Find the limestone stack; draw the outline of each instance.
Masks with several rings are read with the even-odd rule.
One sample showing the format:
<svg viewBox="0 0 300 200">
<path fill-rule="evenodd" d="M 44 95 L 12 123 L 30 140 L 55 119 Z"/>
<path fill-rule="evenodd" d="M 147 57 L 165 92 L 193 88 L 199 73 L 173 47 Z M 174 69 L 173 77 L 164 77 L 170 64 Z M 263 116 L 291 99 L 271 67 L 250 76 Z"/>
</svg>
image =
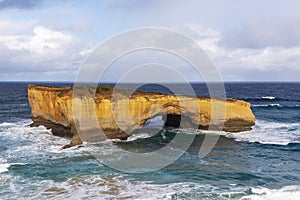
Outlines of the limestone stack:
<svg viewBox="0 0 300 200">
<path fill-rule="evenodd" d="M 207 129 L 209 126 L 229 132 L 237 132 L 250 130 L 255 123 L 255 117 L 250 107 L 250 103 L 241 100 L 229 99 L 214 99 L 203 97 L 192 98 L 187 96 L 181 96 L 144 92 L 137 92 L 132 95 L 129 100 L 119 95 L 120 99 L 111 99 L 112 88 L 108 87 L 104 90 L 97 93 L 92 98 L 88 96 L 83 96 L 79 98 L 73 98 L 72 87 L 53 87 L 33 85 L 28 85 L 28 98 L 31 108 L 31 117 L 33 121 L 33 126 L 43 125 L 51 129 L 54 135 L 74 138 L 69 146 L 80 144 L 81 142 L 75 127 L 75 123 L 73 113 L 73 105 L 80 105 L 80 112 L 81 120 L 88 122 L 92 122 L 94 116 L 92 112 L 96 113 L 98 124 L 85 123 L 89 125 L 81 128 L 88 132 L 99 130 L 99 125 L 107 138 L 113 138 L 126 139 L 128 136 L 128 131 L 132 131 L 144 125 L 147 120 L 159 115 L 166 115 L 166 126 L 176 126 L 180 124 L 180 116 L 189 118 L 185 122 L 189 122 L 192 127 L 196 127 L 200 129 Z M 219 119 L 211 120 L 212 110 L 212 104 L 225 108 L 224 112 L 225 116 Z M 195 104 L 199 106 L 199 109 L 195 108 Z M 213 110 L 218 113 L 218 108 Z M 126 128 L 131 130 L 124 131 Z"/>
</svg>

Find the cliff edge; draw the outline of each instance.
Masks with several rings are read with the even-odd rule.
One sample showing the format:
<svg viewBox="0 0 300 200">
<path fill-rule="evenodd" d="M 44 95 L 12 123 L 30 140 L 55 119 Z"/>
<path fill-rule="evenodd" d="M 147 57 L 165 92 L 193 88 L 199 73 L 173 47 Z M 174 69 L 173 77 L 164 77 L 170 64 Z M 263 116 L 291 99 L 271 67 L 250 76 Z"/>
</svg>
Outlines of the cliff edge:
<svg viewBox="0 0 300 200">
<path fill-rule="evenodd" d="M 73 105 L 80 104 L 80 112 L 81 120 L 88 122 L 92 121 L 91 111 L 95 111 L 96 117 L 99 124 L 95 124 L 87 123 L 87 127 L 80 127 L 87 132 L 95 132 L 100 125 L 101 129 L 105 134 L 107 138 L 114 138 L 125 139 L 129 136 L 127 133 L 138 128 L 143 126 L 147 120 L 159 115 L 166 114 L 164 118 L 166 126 L 179 127 L 182 115 L 190 119 L 184 121 L 190 123 L 192 127 L 196 127 L 200 129 L 208 129 L 209 126 L 219 130 L 230 132 L 237 132 L 250 130 L 255 123 L 255 117 L 250 107 L 250 103 L 241 100 L 227 99 L 213 99 L 205 97 L 198 97 L 196 100 L 186 96 L 179 97 L 175 95 L 168 95 L 156 93 L 136 91 L 127 102 L 121 96 L 130 90 L 122 89 L 116 96 L 121 97 L 112 102 L 111 96 L 113 88 L 109 86 L 98 87 L 96 95 L 92 98 L 84 95 L 79 98 L 73 98 L 73 92 L 72 87 L 55 87 L 32 85 L 28 85 L 28 98 L 31 109 L 32 126 L 36 126 L 43 125 L 48 128 L 51 128 L 54 135 L 73 138 L 71 143 L 65 147 L 77 145 L 82 143 L 75 127 L 75 123 L 73 115 Z M 218 105 L 223 106 L 226 110 L 225 116 L 221 119 L 211 121 L 212 105 L 213 102 Z M 199 113 L 195 114 L 194 101 L 196 101 L 200 109 Z M 124 131 L 124 127 L 120 128 L 120 124 L 126 124 L 126 128 L 132 130 Z M 125 103 L 129 105 L 124 106 Z"/>
</svg>

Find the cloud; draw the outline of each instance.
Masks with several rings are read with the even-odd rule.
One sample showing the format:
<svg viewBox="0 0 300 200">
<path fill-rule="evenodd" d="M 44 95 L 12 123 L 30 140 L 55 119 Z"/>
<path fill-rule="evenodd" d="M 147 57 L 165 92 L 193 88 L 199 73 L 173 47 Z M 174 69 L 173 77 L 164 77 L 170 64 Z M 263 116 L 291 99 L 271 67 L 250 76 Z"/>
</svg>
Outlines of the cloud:
<svg viewBox="0 0 300 200">
<path fill-rule="evenodd" d="M 71 70 L 76 70 L 84 58 L 86 50 L 81 42 L 73 36 L 41 26 L 35 26 L 33 29 L 31 34 L 26 35 L 22 34 L 10 35 L 0 35 L 0 63 L 2 73 L 19 72 L 37 72 Z"/>
<path fill-rule="evenodd" d="M 24 33 L 28 34 L 31 32 L 33 27 L 36 26 L 36 20 L 25 20 L 27 21 L 21 20 L 17 20 L 19 21 L 14 20 L 10 20 L 4 19 L 0 17 L 0 35 L 9 35 L 26 34 Z"/>
<path fill-rule="evenodd" d="M 63 81 L 74 81 L 74 79 L 76 76 L 76 71 L 51 71 L 49 72 L 42 72 L 44 73 L 38 72 L 19 72 L 13 73 L 13 75 L 12 77 L 12 73 L 0 73 L 0 80 L 3 81 L 58 81 L 62 82 Z"/>
<path fill-rule="evenodd" d="M 300 43 L 300 26 L 297 25 L 300 23 L 300 15 L 279 15 L 273 16 L 261 17 L 250 15 L 244 22 L 242 25 L 237 28 L 228 30 L 224 32 L 221 44 L 228 47 L 243 48 L 255 48 L 278 47 L 289 47 L 298 46 Z"/>
<path fill-rule="evenodd" d="M 232 68 L 236 67 L 236 68 L 240 67 L 244 68 L 255 69 L 261 71 L 275 71 L 295 69 L 300 68 L 300 47 L 292 47 L 288 48 L 284 47 L 268 47 L 261 49 L 244 49 L 240 48 L 228 52 L 228 56 L 223 58 L 223 65 L 229 66 Z"/>
<path fill-rule="evenodd" d="M 193 1 L 189 4 L 182 0 L 174 1 L 170 0 L 162 1 L 157 0 L 147 1 L 108 0 L 97 2 L 65 1 L 57 0 L 51 1 L 43 0 L 39 1 L 31 0 L 27 1 L 19 0 L 12 1 L 0 0 L 0 11 L 3 15 L 0 19 L 0 69 L 2 74 L 8 74 L 19 73 L 18 77 L 22 77 L 22 72 L 39 73 L 49 72 L 47 77 L 51 77 L 52 72 L 76 70 L 85 57 L 91 50 L 88 46 L 96 46 L 95 43 L 102 41 L 120 32 L 139 27 L 155 27 L 160 26 L 177 30 L 186 34 L 192 38 L 205 49 L 227 80 L 251 80 L 257 78 L 277 80 L 281 77 L 288 80 L 289 76 L 297 79 L 296 75 L 300 68 L 300 26 L 298 26 L 300 19 L 300 5 L 299 1 L 274 2 L 270 0 L 263 1 L 257 0 L 248 0 L 240 2 L 235 0 L 221 1 Z M 35 9 L 29 12 L 24 10 Z"/>
<path fill-rule="evenodd" d="M 43 3 L 43 0 L 1 0 L 0 3 L 0 10 L 7 9 L 32 9 L 39 6 Z"/>
<path fill-rule="evenodd" d="M 10 50 L 27 50 L 32 53 L 37 54 L 43 54 L 48 51 L 48 53 L 52 50 L 58 51 L 63 48 L 61 47 L 64 45 L 71 42 L 72 38 L 70 35 L 68 35 L 61 33 L 60 32 L 51 30 L 41 26 L 38 26 L 33 29 L 34 36 L 18 36 L 4 37 L 2 41 L 5 46 Z"/>
<path fill-rule="evenodd" d="M 177 28 L 177 30 L 181 31 L 192 37 L 209 55 L 216 65 L 218 69 L 222 72 L 223 78 L 231 80 L 248 80 L 251 78 L 256 80 L 256 77 L 261 77 L 256 74 L 264 74 L 265 79 L 273 79 L 269 77 L 280 77 L 280 75 L 284 75 L 285 81 L 289 76 L 293 79 L 297 80 L 298 77 L 294 76 L 294 72 L 298 72 L 300 69 L 300 44 L 296 43 L 292 46 L 268 46 L 260 48 L 239 47 L 227 46 L 222 45 L 225 39 L 222 32 L 208 27 L 201 26 L 195 23 L 190 23 Z"/>
</svg>

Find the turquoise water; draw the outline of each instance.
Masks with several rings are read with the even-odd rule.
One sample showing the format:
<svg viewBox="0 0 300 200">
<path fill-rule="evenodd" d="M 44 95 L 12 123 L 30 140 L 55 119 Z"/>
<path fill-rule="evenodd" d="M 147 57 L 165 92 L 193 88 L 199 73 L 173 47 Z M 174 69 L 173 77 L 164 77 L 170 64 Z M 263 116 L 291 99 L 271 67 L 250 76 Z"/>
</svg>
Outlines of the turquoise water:
<svg viewBox="0 0 300 200">
<path fill-rule="evenodd" d="M 30 113 L 26 92 L 27 84 L 23 83 L 1 83 L 0 112 L 0 199 L 65 199 L 274 199 L 299 199 L 300 193 L 300 125 L 299 121 L 300 113 L 300 83 L 252 83 L 226 84 L 227 96 L 251 101 L 253 110 L 258 120 L 252 131 L 232 134 L 222 132 L 214 149 L 204 158 L 199 158 L 198 153 L 206 132 L 180 129 L 168 129 L 162 134 L 155 134 L 152 129 L 147 129 L 130 137 L 128 142 L 114 141 L 109 140 L 94 144 L 86 143 L 80 146 L 61 151 L 62 146 L 69 143 L 69 139 L 56 137 L 43 127 L 34 128 L 26 126 L 32 122 L 29 117 Z M 129 174 L 112 169 L 101 162 L 109 159 L 108 155 L 119 152 L 120 148 L 130 151 L 137 151 L 146 152 L 161 148 L 170 142 L 176 134 L 197 134 L 196 138 L 191 146 L 176 162 L 158 171 L 140 174 Z M 168 93 L 167 89 L 154 85 L 149 85 L 142 89 Z M 198 95 L 206 95 L 205 85 L 192 85 Z M 148 122 L 154 126 L 162 122 L 159 117 Z M 93 155 L 102 158 L 97 160 Z"/>
</svg>

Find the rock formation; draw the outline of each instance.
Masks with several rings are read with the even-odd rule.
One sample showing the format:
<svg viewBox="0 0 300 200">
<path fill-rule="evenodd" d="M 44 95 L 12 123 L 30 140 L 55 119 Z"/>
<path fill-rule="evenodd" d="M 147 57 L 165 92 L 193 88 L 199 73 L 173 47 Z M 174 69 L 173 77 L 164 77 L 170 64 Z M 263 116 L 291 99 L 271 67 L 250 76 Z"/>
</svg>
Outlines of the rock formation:
<svg viewBox="0 0 300 200">
<path fill-rule="evenodd" d="M 79 97 L 73 97 L 73 92 L 72 87 L 50 87 L 44 86 L 28 85 L 28 98 L 32 110 L 31 117 L 33 121 L 33 126 L 43 125 L 51 129 L 54 135 L 66 137 L 73 137 L 71 144 L 65 147 L 82 144 L 81 138 L 78 134 L 78 126 L 75 127 L 76 120 L 74 120 L 73 106 L 79 105 L 81 125 L 80 130 L 84 132 L 97 134 L 99 130 L 99 125 L 107 138 L 113 138 L 126 139 L 129 133 L 144 125 L 147 120 L 159 115 L 163 115 L 166 126 L 180 127 L 182 121 L 185 127 L 195 127 L 201 129 L 212 129 L 221 130 L 229 132 L 237 132 L 250 130 L 255 123 L 255 117 L 250 108 L 250 103 L 240 100 L 228 99 L 214 99 L 203 97 L 193 98 L 186 96 L 167 95 L 163 94 L 137 91 L 129 99 L 123 98 L 130 90 L 123 89 L 111 98 L 113 89 L 112 87 L 106 86 L 97 88 L 97 94 L 92 96 L 83 94 Z M 220 111 L 223 109 L 214 109 L 217 117 L 219 113 L 224 115 L 212 120 L 212 104 L 222 107 L 227 110 Z M 95 115 L 98 124 L 93 121 Z M 194 108 L 197 104 L 201 110 Z M 86 87 L 84 91 L 89 91 Z M 92 112 L 96 115 L 91 114 Z"/>
</svg>

